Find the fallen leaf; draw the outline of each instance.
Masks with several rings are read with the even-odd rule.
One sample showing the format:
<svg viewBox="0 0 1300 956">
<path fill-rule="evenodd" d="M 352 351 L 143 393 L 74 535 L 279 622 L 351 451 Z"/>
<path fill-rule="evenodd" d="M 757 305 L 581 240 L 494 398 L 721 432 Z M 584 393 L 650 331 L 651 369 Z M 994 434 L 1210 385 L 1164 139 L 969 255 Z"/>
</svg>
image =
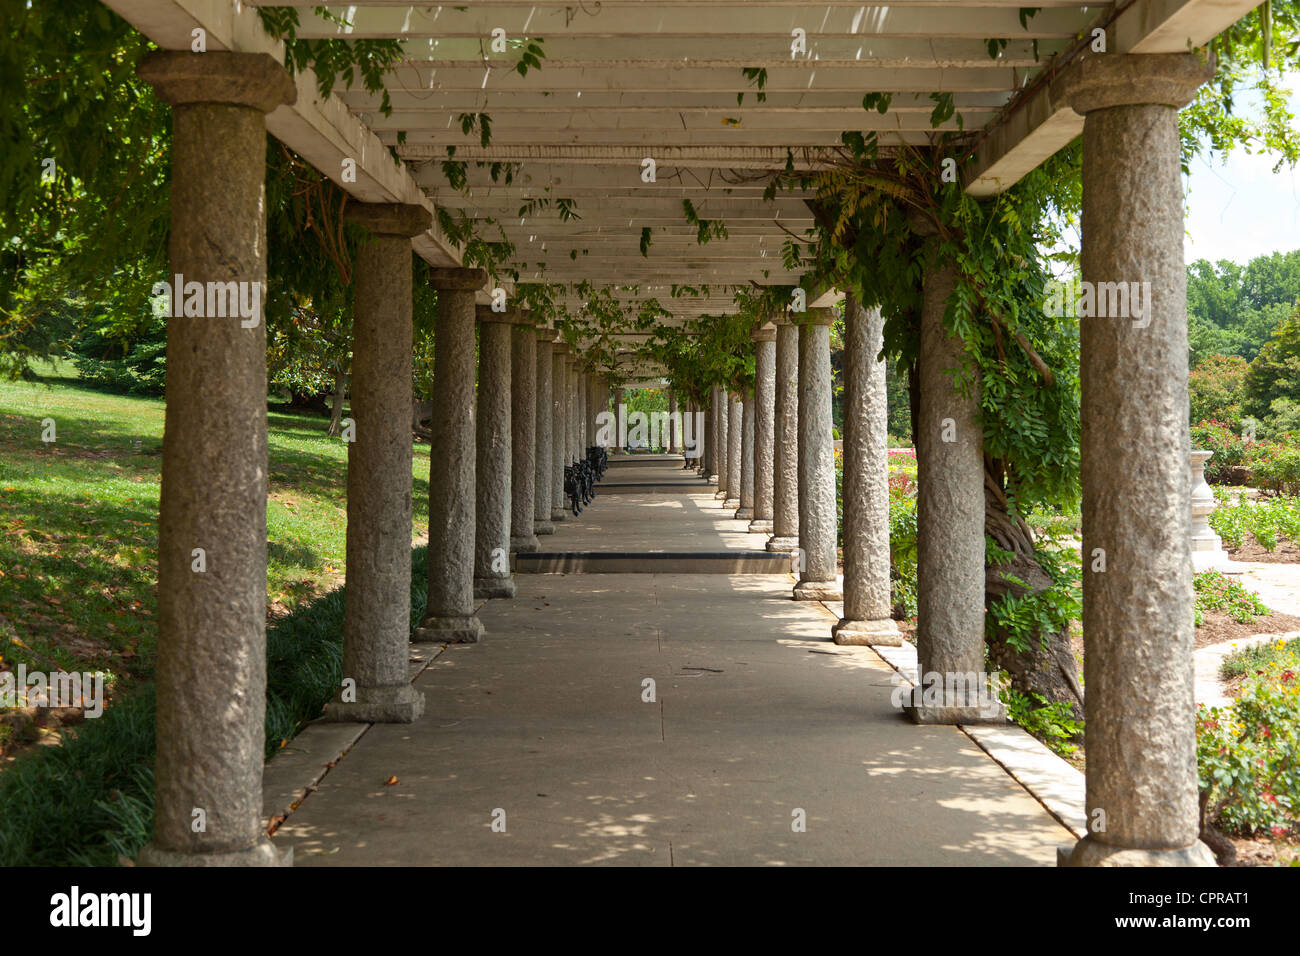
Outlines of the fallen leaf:
<svg viewBox="0 0 1300 956">
<path fill-rule="evenodd" d="M 399 782 L 398 778 L 394 775 L 389 777 L 387 781 L 386 780 L 384 786 L 393 786 L 398 784 Z"/>
</svg>

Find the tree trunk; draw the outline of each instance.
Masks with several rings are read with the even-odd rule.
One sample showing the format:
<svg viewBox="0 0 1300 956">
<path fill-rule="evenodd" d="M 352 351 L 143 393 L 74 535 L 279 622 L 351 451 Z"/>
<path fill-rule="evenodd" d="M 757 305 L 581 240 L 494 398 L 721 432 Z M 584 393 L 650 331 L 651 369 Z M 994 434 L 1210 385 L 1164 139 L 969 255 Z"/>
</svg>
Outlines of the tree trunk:
<svg viewBox="0 0 1300 956">
<path fill-rule="evenodd" d="M 334 389 L 330 424 L 327 431 L 327 437 L 337 437 L 340 433 L 346 382 L 347 378 L 346 372 L 341 369 L 335 372 L 334 383 Z"/>
<path fill-rule="evenodd" d="M 993 631 L 986 636 L 991 666 L 1007 670 L 1013 688 L 1024 693 L 1038 693 L 1050 703 L 1066 701 L 1074 705 L 1075 715 L 1080 721 L 1083 716 L 1083 691 L 1078 679 L 1078 664 L 1071 650 L 1068 626 L 1048 634 L 1036 633 L 1027 652 L 1018 650 L 1007 641 L 1009 635 Z M 1011 516 L 999 481 L 990 474 L 986 460 L 985 485 L 985 531 L 1002 549 L 1015 555 L 1002 565 L 986 564 L 986 610 L 1007 595 L 1017 597 L 1040 593 L 1053 586 L 1053 579 L 1035 560 L 1032 531 L 1022 519 Z M 1010 575 L 1023 584 L 1007 580 Z"/>
</svg>

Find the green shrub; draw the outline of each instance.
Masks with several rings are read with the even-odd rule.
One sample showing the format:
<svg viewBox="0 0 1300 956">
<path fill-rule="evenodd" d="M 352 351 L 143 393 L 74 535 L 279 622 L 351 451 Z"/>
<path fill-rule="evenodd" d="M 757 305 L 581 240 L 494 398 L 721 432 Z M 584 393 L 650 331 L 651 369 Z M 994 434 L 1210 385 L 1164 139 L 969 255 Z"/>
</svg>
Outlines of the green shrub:
<svg viewBox="0 0 1300 956">
<path fill-rule="evenodd" d="M 1203 612 L 1207 610 L 1222 610 L 1239 623 L 1248 624 L 1253 622 L 1256 617 L 1271 613 L 1256 593 L 1248 590 L 1238 582 L 1228 578 L 1218 571 L 1206 571 L 1194 575 L 1195 600 L 1194 605 L 1196 626 L 1203 624 Z"/>
<path fill-rule="evenodd" d="M 1244 545 L 1246 533 L 1250 533 L 1261 546 L 1270 551 L 1274 550 L 1281 538 L 1300 543 L 1300 498 L 1279 496 L 1267 500 L 1252 501 L 1243 497 L 1234 502 L 1220 499 L 1218 508 L 1210 515 L 1209 524 L 1229 548 L 1235 549 Z"/>
<path fill-rule="evenodd" d="M 895 607 L 901 606 L 904 618 L 914 618 L 917 613 L 917 542 L 916 497 L 906 476 L 895 476 L 890 479 L 890 546 L 891 568 L 891 601 Z"/>
<path fill-rule="evenodd" d="M 1293 652 L 1262 667 L 1247 680 L 1238 699 L 1230 707 L 1214 708 L 1198 707 L 1197 719 L 1198 782 L 1202 796 L 1204 822 L 1216 824 L 1226 831 L 1248 834 L 1267 832 L 1280 837 L 1294 831 L 1300 811 L 1300 682 L 1295 677 L 1300 668 L 1300 653 Z"/>
<path fill-rule="evenodd" d="M 1245 463 L 1250 445 L 1255 444 L 1246 440 L 1224 422 L 1210 420 L 1191 426 L 1191 447 L 1213 452 L 1213 456 L 1205 464 L 1206 481 L 1212 485 L 1233 483 L 1233 469 Z"/>
<path fill-rule="evenodd" d="M 42 748 L 21 758 L 0 775 L 0 866 L 115 865 L 120 857 L 133 857 L 152 835 L 155 714 L 153 686 L 146 686 L 65 735 L 61 746 Z M 268 758 L 319 714 L 341 683 L 344 588 L 340 588 L 311 603 L 300 606 L 267 627 L 267 698 L 265 732 Z M 411 626 L 423 616 L 426 598 L 427 548 L 412 550 Z"/>
<path fill-rule="evenodd" d="M 1300 494 L 1300 449 L 1274 446 L 1267 457 L 1262 458 L 1252 465 L 1252 478 L 1255 486 L 1261 490 L 1275 494 L 1295 495 Z"/>
<path fill-rule="evenodd" d="M 1069 741 L 1083 731 L 1084 723 L 1075 716 L 1074 709 L 1070 703 L 1063 701 L 1048 703 L 1044 697 L 1038 694 L 1027 695 L 1010 687 L 1007 673 L 1002 671 L 1001 676 L 1003 690 L 1000 696 L 1007 709 L 1008 718 L 1042 741 L 1056 753 L 1067 756 L 1079 749 Z"/>
</svg>

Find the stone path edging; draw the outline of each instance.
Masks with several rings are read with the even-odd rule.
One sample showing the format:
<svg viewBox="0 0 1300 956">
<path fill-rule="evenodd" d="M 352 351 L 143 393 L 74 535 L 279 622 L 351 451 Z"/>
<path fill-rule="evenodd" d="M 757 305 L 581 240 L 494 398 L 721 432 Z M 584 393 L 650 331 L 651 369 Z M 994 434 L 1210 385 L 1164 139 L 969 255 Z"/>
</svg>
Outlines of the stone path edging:
<svg viewBox="0 0 1300 956">
<path fill-rule="evenodd" d="M 1086 832 L 1085 776 L 1018 725 L 1009 722 L 1004 726 L 976 725 L 959 725 L 959 729 L 967 735 L 1077 838 L 1083 838 Z M 871 650 L 914 686 L 918 682 L 916 648 L 908 642 L 899 647 L 871 646 Z M 837 605 L 822 603 L 827 611 L 838 618 Z"/>
<path fill-rule="evenodd" d="M 263 766 L 263 824 L 266 829 L 279 816 L 278 828 L 316 788 L 337 762 L 349 752 L 373 724 L 365 722 L 337 722 L 321 720 L 307 725 L 287 744 L 282 752 Z M 411 644 L 408 675 L 411 683 L 447 649 L 445 644 Z M 476 612 L 484 602 L 476 601 Z"/>
</svg>

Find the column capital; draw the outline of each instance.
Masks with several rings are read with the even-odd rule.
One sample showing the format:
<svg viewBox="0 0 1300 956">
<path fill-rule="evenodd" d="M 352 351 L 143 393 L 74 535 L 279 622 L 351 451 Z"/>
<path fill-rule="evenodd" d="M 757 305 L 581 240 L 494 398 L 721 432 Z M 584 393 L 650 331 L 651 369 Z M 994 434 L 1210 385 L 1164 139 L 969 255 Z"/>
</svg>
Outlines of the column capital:
<svg viewBox="0 0 1300 956">
<path fill-rule="evenodd" d="M 446 267 L 433 266 L 429 268 L 428 278 L 429 284 L 438 291 L 477 291 L 483 288 L 489 280 L 485 269 L 477 268 Z"/>
<path fill-rule="evenodd" d="M 776 326 L 772 320 L 762 325 L 752 333 L 751 340 L 755 342 L 775 341 L 776 335 Z"/>
<path fill-rule="evenodd" d="M 410 238 L 428 231 L 432 224 L 432 214 L 420 204 L 368 203 L 349 200 L 344 213 L 345 220 L 359 225 L 375 235 Z"/>
<path fill-rule="evenodd" d="M 137 75 L 153 86 L 159 99 L 173 106 L 203 103 L 251 107 L 267 114 L 282 105 L 293 105 L 297 98 L 296 85 L 287 70 L 267 53 L 254 54 L 220 51 L 193 53 L 186 51 L 156 51 L 147 55 L 137 68 Z"/>
<path fill-rule="evenodd" d="M 556 330 L 544 325 L 538 325 L 536 331 L 539 342 L 549 344 L 557 342 Z"/>
<path fill-rule="evenodd" d="M 527 312 L 514 307 L 508 307 L 503 311 L 496 311 L 491 306 L 479 304 L 476 307 L 476 320 L 480 323 L 495 323 L 526 326 L 531 325 L 527 318 Z"/>
<path fill-rule="evenodd" d="M 797 313 L 792 319 L 793 323 L 797 325 L 822 326 L 832 326 L 835 316 L 835 309 L 830 307 L 810 307 L 802 313 Z"/>
<path fill-rule="evenodd" d="M 1078 114 L 1114 107 L 1138 105 L 1163 105 L 1179 109 L 1194 99 L 1198 88 L 1213 77 L 1213 60 L 1194 52 L 1189 53 L 1106 55 L 1089 56 L 1075 63 L 1064 76 L 1067 101 Z"/>
</svg>

